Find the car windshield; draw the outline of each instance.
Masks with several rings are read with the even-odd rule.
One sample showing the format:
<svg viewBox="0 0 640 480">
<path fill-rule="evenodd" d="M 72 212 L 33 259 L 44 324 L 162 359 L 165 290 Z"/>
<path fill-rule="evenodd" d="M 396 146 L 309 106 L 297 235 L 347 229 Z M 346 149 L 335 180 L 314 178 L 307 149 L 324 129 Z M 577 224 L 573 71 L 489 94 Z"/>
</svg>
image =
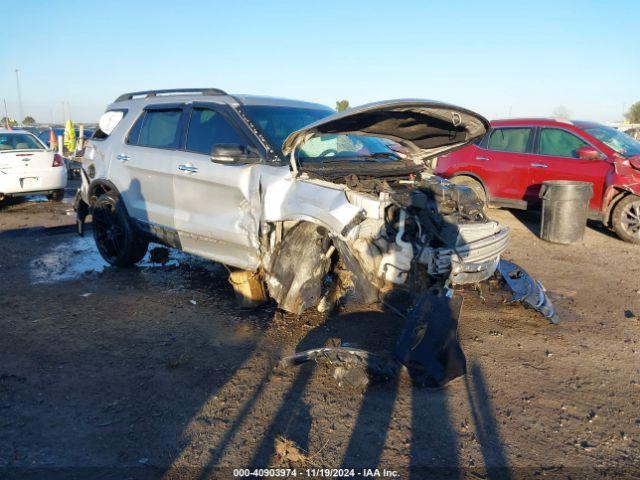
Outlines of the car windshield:
<svg viewBox="0 0 640 480">
<path fill-rule="evenodd" d="M 369 161 L 384 162 L 395 161 L 405 157 L 400 151 L 399 145 L 380 137 L 349 134 L 326 134 L 313 137 L 300 146 L 296 154 L 297 158 L 306 163 L 313 162 L 356 161 Z"/>
<path fill-rule="evenodd" d="M 586 128 L 586 132 L 599 140 L 623 156 L 628 157 L 640 155 L 640 142 L 628 135 L 611 127 L 603 126 L 596 126 L 598 127 Z"/>
<path fill-rule="evenodd" d="M 39 149 L 43 149 L 45 148 L 32 134 L 12 133 L 0 133 L 0 150 L 16 150 Z"/>
<path fill-rule="evenodd" d="M 320 108 L 308 108 L 247 105 L 244 109 L 253 122 L 258 126 L 276 151 L 280 152 L 285 139 L 293 132 L 334 113 L 334 111 L 328 107 Z"/>
</svg>

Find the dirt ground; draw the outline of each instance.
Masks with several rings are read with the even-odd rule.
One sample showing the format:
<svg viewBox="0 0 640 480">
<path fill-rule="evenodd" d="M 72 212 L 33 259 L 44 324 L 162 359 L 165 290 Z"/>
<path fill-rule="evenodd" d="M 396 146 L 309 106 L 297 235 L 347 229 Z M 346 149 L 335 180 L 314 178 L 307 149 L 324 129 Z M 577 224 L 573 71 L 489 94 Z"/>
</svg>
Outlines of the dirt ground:
<svg viewBox="0 0 640 480">
<path fill-rule="evenodd" d="M 139 269 L 115 269 L 102 264 L 90 238 L 79 238 L 68 228 L 43 228 L 74 223 L 68 205 L 29 201 L 0 207 L 0 270 L 4 286 L 0 294 L 0 478 L 234 478 L 233 468 L 298 467 L 301 479 L 312 475 L 306 468 L 353 468 L 355 477 L 366 475 L 364 468 L 394 470 L 399 478 L 541 478 L 640 477 L 640 247 L 626 244 L 593 224 L 582 242 L 569 246 L 547 244 L 535 236 L 538 215 L 492 210 L 490 215 L 512 228 L 512 242 L 505 257 L 520 264 L 547 286 L 564 322 L 554 326 L 523 306 L 505 304 L 501 293 L 465 291 L 459 330 L 469 372 L 437 392 L 414 387 L 406 377 L 359 388 L 338 384 L 328 366 L 311 364 L 284 370 L 273 368 L 282 355 L 339 341 L 377 351 L 391 348 L 403 321 L 374 309 L 348 305 L 323 322 L 316 316 L 282 316 L 270 305 L 253 311 L 237 308 L 223 267 L 175 252 L 164 267 L 146 260 Z"/>
</svg>

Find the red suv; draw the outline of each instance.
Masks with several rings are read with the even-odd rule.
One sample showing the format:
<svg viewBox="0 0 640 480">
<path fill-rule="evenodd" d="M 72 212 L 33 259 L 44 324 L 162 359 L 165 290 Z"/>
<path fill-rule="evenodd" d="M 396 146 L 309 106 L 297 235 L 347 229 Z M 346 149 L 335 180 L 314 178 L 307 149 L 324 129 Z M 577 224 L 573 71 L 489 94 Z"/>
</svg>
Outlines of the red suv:
<svg viewBox="0 0 640 480">
<path fill-rule="evenodd" d="M 437 159 L 435 168 L 436 174 L 449 178 L 455 183 L 469 185 L 488 205 L 524 209 L 540 203 L 539 193 L 542 182 L 548 180 L 575 180 L 592 182 L 594 194 L 590 202 L 589 216 L 611 226 L 624 241 L 640 243 L 640 142 L 615 129 L 598 123 L 547 119 L 510 119 L 493 121 L 491 131 L 473 144 Z"/>
</svg>

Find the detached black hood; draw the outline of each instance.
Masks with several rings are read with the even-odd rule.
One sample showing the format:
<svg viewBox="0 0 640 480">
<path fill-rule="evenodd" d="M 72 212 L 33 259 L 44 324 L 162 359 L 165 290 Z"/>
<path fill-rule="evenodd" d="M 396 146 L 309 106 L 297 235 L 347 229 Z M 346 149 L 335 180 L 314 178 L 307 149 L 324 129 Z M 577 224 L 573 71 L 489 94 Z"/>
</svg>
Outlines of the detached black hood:
<svg viewBox="0 0 640 480">
<path fill-rule="evenodd" d="M 329 116 L 291 134 L 285 140 L 282 148 L 283 154 L 288 155 L 299 146 L 314 136 L 324 134 L 354 134 L 378 136 L 393 140 L 406 146 L 419 158 L 423 160 L 455 150 L 484 135 L 489 128 L 488 120 L 476 113 L 457 106 L 430 100 L 404 99 L 377 102 L 361 106 Z"/>
</svg>

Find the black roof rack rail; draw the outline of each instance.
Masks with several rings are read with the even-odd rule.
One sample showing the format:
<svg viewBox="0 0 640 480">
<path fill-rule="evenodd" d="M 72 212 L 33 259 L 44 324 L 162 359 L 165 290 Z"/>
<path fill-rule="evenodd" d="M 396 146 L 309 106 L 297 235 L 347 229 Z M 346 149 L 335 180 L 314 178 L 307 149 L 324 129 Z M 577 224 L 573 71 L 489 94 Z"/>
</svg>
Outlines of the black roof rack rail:
<svg viewBox="0 0 640 480">
<path fill-rule="evenodd" d="M 152 97 L 163 94 L 193 93 L 200 93 L 203 95 L 228 95 L 225 91 L 215 88 L 179 88 L 175 89 L 150 90 L 127 93 L 120 95 L 114 102 L 119 102 L 132 99 L 139 96 Z"/>
</svg>

